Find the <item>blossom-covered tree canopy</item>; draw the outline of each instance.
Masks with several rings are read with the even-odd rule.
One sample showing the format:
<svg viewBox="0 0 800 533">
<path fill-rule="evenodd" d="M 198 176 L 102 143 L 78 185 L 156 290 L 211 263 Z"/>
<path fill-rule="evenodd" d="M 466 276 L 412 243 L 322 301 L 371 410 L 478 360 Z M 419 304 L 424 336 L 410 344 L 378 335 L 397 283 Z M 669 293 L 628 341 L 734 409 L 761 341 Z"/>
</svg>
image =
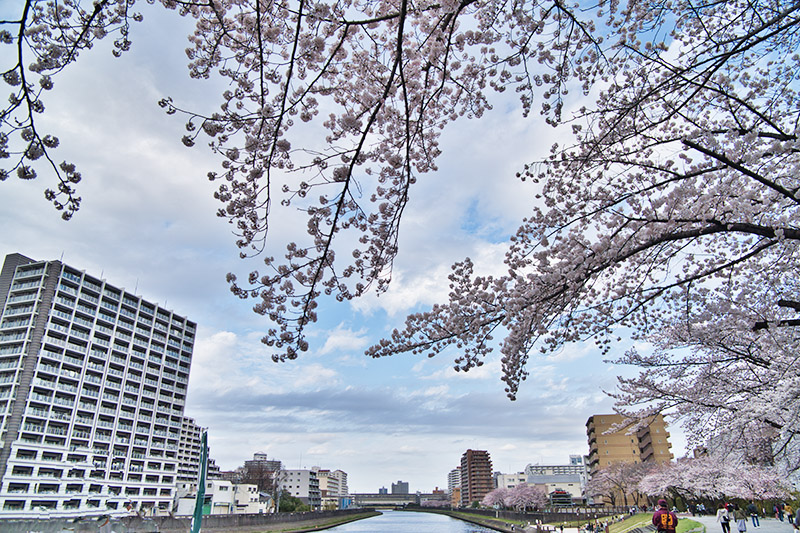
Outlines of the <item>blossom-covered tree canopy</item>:
<svg viewBox="0 0 800 533">
<path fill-rule="evenodd" d="M 586 487 L 587 495 L 604 498 L 612 505 L 620 505 L 639 504 L 639 490 L 638 485 L 642 478 L 647 472 L 647 465 L 642 463 L 624 462 L 616 462 L 599 470 L 593 474 Z"/>
<path fill-rule="evenodd" d="M 481 502 L 482 506 L 493 507 L 499 506 L 503 508 L 511 508 L 522 511 L 528 508 L 540 509 L 545 507 L 548 501 L 548 497 L 545 489 L 540 486 L 521 483 L 510 489 L 499 487 L 486 494 Z"/>
<path fill-rule="evenodd" d="M 499 487 L 494 489 L 485 495 L 481 502 L 482 505 L 488 507 L 505 507 L 507 505 L 507 500 L 509 496 L 509 490 L 503 487 Z"/>
<path fill-rule="evenodd" d="M 654 497 L 666 496 L 681 497 L 686 501 L 717 500 L 728 498 L 739 498 L 749 500 L 757 500 L 780 499 L 789 497 L 788 483 L 782 473 L 775 468 L 734 461 L 724 455 L 714 455 L 696 458 L 683 458 L 674 463 L 664 463 L 654 466 L 640 481 L 638 487 L 640 491 Z"/>
<path fill-rule="evenodd" d="M 575 142 L 552 148 L 551 156 L 521 169 L 518 178 L 537 182 L 541 194 L 507 247 L 505 276 L 481 276 L 468 258 L 453 267 L 450 301 L 408 318 L 405 327 L 367 351 L 374 358 L 411 350 L 433 355 L 451 346 L 458 350 L 455 367 L 463 371 L 482 364 L 498 333 L 507 394 L 516 397 L 531 352 L 557 350 L 567 342 L 595 338 L 607 351 L 618 328 L 644 338 L 669 324 L 696 341 L 710 327 L 735 331 L 745 346 L 741 363 L 786 370 L 797 352 L 797 295 L 800 188 L 797 139 L 800 5 L 783 0 L 698 3 L 691 0 L 642 0 L 565 3 L 559 0 L 480 1 L 474 0 L 160 0 L 163 5 L 197 21 L 187 52 L 192 77 L 221 77 L 229 82 L 217 110 L 186 110 L 169 97 L 160 102 L 167 113 L 186 116 L 186 146 L 206 142 L 222 161 L 207 177 L 218 183 L 219 215 L 231 220 L 243 257 L 263 251 L 271 213 L 278 205 L 296 206 L 307 214 L 308 240 L 286 244 L 284 257 L 265 257 L 265 267 L 241 283 L 230 274 L 233 293 L 256 299 L 255 309 L 273 322 L 263 341 L 275 349 L 274 359 L 294 358 L 308 346 L 303 330 L 314 321 L 320 296 L 348 299 L 388 286 L 401 220 L 414 181 L 436 168 L 440 130 L 461 117 L 480 117 L 489 106 L 489 91 L 517 91 L 522 115 L 538 108 L 548 124 L 571 126 Z M 43 167 L 56 180 L 45 195 L 68 218 L 80 205 L 76 187 L 82 176 L 72 162 L 56 163 L 57 135 L 39 130 L 36 120 L 56 76 L 97 39 L 113 35 L 116 54 L 129 48 L 130 24 L 140 19 L 133 0 L 68 1 L 24 0 L 18 19 L 0 21 L 0 41 L 16 50 L 17 62 L 2 74 L 13 92 L 1 117 L 0 155 L 5 161 L 0 178 L 33 179 Z M 788 389 L 799 390 L 797 371 L 781 374 Z M 299 130 L 318 133 L 315 142 L 296 144 Z M 761 345 L 764 336 L 781 337 L 766 349 Z M 750 398 L 772 406 L 772 399 L 750 393 Z M 797 413 L 797 398 L 784 409 Z M 647 399 L 646 385 L 634 400 Z"/>
</svg>

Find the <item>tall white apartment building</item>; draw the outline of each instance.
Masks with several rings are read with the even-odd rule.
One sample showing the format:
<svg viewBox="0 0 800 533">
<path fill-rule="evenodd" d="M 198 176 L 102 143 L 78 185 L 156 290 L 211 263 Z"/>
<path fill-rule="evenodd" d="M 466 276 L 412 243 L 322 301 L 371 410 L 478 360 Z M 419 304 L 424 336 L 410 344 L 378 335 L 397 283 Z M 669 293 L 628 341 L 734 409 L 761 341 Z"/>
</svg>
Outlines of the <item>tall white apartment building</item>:
<svg viewBox="0 0 800 533">
<path fill-rule="evenodd" d="M 461 483 L 461 468 L 457 467 L 448 473 L 448 494 L 452 495 L 456 489 L 460 489 Z"/>
<path fill-rule="evenodd" d="M 197 484 L 199 480 L 200 464 L 202 445 L 201 436 L 204 429 L 197 424 L 193 418 L 187 417 L 183 417 L 181 427 L 178 451 L 178 468 L 177 481 L 180 483 L 190 483 Z"/>
<path fill-rule="evenodd" d="M 179 440 L 196 327 L 192 321 L 59 261 L 37 261 L 15 253 L 6 256 L 0 276 L 0 511 L 5 518 L 118 515 L 134 510 L 148 514 L 167 513 L 172 505 L 177 473 Z"/>
</svg>

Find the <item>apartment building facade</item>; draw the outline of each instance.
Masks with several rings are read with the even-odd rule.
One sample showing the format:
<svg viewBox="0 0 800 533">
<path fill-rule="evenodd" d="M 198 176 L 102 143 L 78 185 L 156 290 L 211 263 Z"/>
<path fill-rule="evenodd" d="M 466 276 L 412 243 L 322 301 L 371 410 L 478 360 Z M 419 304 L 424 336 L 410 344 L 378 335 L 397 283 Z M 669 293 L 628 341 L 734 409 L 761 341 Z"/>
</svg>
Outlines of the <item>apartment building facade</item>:
<svg viewBox="0 0 800 533">
<path fill-rule="evenodd" d="M 184 317 L 60 261 L 38 261 L 19 254 L 6 255 L 0 279 L 0 505 L 4 518 L 115 516 L 137 511 L 146 514 L 166 513 L 171 510 L 178 473 L 178 452 L 196 325 Z"/>
<path fill-rule="evenodd" d="M 601 414 L 589 417 L 586 424 L 587 437 L 590 450 L 588 461 L 588 467 L 591 474 L 600 469 L 619 462 L 631 463 L 644 462 L 670 462 L 673 458 L 669 440 L 670 435 L 666 428 L 666 424 L 661 414 L 657 415 L 648 425 L 632 433 L 626 427 L 612 432 L 612 427 L 624 423 L 624 416 L 617 414 Z"/>
<path fill-rule="evenodd" d="M 447 487 L 448 493 L 452 495 L 456 488 L 460 491 L 461 481 L 461 475 L 460 466 L 452 470 L 448 474 L 447 483 Z"/>
<path fill-rule="evenodd" d="M 178 467 L 177 482 L 182 483 L 192 483 L 197 484 L 199 480 L 201 453 L 202 445 L 201 436 L 204 429 L 196 424 L 195 420 L 189 417 L 183 417 L 180 432 L 178 452 Z"/>
<path fill-rule="evenodd" d="M 285 489 L 289 494 L 298 498 L 304 503 L 310 506 L 312 510 L 318 510 L 321 506 L 321 494 L 319 482 L 316 471 L 304 469 L 288 469 L 281 472 L 282 478 L 280 484 L 281 491 Z"/>
<path fill-rule="evenodd" d="M 348 478 L 348 474 L 340 469 L 330 472 L 329 477 L 337 480 L 338 484 L 338 496 L 342 497 L 349 495 Z"/>
<path fill-rule="evenodd" d="M 461 490 L 461 506 L 466 507 L 476 501 L 480 502 L 484 496 L 494 489 L 494 483 L 492 475 L 492 465 L 490 456 L 487 450 L 473 450 L 469 449 L 462 455 L 460 468 Z"/>
</svg>

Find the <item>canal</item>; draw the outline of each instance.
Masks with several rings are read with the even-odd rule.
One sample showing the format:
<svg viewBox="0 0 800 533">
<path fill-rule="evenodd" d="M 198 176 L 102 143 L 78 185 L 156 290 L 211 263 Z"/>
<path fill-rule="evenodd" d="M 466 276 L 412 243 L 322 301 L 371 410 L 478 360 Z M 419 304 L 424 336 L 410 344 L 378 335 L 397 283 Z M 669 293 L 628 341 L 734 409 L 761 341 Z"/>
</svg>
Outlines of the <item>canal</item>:
<svg viewBox="0 0 800 533">
<path fill-rule="evenodd" d="M 444 515 L 419 512 L 383 511 L 382 515 L 342 525 L 326 530 L 331 533 L 497 533 L 494 530 L 452 518 Z"/>
</svg>

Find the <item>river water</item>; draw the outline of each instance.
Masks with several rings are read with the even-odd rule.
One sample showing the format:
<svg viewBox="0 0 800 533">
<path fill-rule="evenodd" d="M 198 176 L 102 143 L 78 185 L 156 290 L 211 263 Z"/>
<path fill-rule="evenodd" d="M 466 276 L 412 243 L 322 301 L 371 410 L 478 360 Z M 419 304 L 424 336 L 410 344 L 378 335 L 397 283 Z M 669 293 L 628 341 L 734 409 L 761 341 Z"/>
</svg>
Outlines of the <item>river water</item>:
<svg viewBox="0 0 800 533">
<path fill-rule="evenodd" d="M 419 512 L 383 511 L 382 515 L 345 524 L 326 530 L 331 533 L 496 533 L 494 530 L 459 520 L 443 515 Z"/>
</svg>

